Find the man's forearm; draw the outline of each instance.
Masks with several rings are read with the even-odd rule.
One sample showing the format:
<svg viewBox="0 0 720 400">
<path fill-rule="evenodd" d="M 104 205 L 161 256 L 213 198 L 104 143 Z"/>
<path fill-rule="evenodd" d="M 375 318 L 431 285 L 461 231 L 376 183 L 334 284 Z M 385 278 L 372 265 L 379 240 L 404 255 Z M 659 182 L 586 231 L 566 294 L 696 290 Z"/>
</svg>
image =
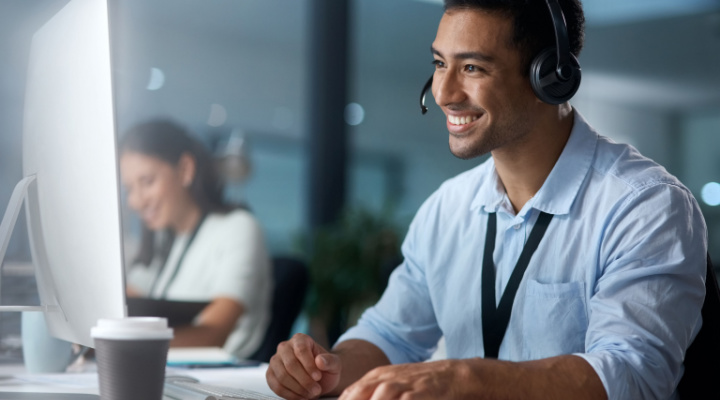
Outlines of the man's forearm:
<svg viewBox="0 0 720 400">
<path fill-rule="evenodd" d="M 332 349 L 332 352 L 340 357 L 342 364 L 342 368 L 339 385 L 327 396 L 338 396 L 348 386 L 361 378 L 369 371 L 377 367 L 391 364 L 385 353 L 372 343 L 362 340 L 348 340 L 340 343 Z"/>
<path fill-rule="evenodd" d="M 440 379 L 441 386 L 446 386 L 443 392 L 451 398 L 464 399 L 530 399 L 607 400 L 607 395 L 602 382 L 592 367 L 581 357 L 567 355 L 532 361 L 515 362 L 478 358 L 458 360 L 444 360 L 433 363 L 407 364 L 378 369 L 371 374 L 366 374 L 379 367 L 389 365 L 388 357 L 376 346 L 364 340 L 348 340 L 338 345 L 331 351 L 340 357 L 342 366 L 339 385 L 327 396 L 338 396 L 349 386 L 364 377 L 363 381 L 420 381 L 429 373 Z"/>
<path fill-rule="evenodd" d="M 469 392 L 467 398 L 480 399 L 575 399 L 606 400 L 607 396 L 602 382 L 592 367 L 581 357 L 566 355 L 539 360 L 522 362 L 512 362 L 493 360 L 488 360 L 479 358 L 466 360 L 466 370 Z"/>
</svg>

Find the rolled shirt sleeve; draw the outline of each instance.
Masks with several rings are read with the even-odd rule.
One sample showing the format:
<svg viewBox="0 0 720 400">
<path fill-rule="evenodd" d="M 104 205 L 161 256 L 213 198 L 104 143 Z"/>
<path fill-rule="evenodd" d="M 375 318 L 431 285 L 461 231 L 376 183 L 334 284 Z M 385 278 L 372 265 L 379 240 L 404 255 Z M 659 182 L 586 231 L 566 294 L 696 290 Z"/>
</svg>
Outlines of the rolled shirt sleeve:
<svg viewBox="0 0 720 400">
<path fill-rule="evenodd" d="M 672 185 L 658 185 L 647 189 L 628 199 L 607 225 L 605 239 L 600 249 L 601 266 L 605 264 L 589 302 L 590 316 L 586 339 L 586 352 L 579 355 L 591 364 L 600 377 L 610 399 L 663 399 L 671 397 L 682 375 L 684 354 L 699 330 L 701 322 L 700 310 L 704 299 L 704 282 L 706 266 L 706 227 L 697 204 L 687 191 Z"/>
<path fill-rule="evenodd" d="M 351 339 L 359 339 L 369 341 L 381 349 L 393 364 L 416 362 L 428 359 L 436 347 L 442 333 L 435 318 L 435 314 L 422 264 L 416 262 L 415 249 L 415 232 L 418 224 L 413 221 L 402 247 L 404 261 L 392 273 L 387 288 L 378 303 L 364 312 L 357 324 L 340 337 L 337 343 Z"/>
</svg>

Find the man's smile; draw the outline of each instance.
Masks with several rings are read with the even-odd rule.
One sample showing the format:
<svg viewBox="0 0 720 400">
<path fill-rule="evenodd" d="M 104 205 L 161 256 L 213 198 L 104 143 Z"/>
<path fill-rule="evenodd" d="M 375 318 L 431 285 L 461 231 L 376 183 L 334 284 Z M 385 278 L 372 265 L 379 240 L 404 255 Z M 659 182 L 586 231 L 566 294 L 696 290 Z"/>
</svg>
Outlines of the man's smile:
<svg viewBox="0 0 720 400">
<path fill-rule="evenodd" d="M 447 114 L 447 119 L 446 121 L 448 130 L 451 135 L 456 136 L 461 135 L 469 131 L 475 127 L 480 119 L 486 114 L 484 113 L 467 113 L 461 114 L 455 113 L 457 114 Z"/>
</svg>

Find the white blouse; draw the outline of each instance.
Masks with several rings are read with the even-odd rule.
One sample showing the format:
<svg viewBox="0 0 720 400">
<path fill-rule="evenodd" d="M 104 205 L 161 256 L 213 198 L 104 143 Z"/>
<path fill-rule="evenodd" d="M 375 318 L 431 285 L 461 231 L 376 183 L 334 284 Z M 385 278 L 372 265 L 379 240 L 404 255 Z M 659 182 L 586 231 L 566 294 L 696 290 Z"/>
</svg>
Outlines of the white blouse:
<svg viewBox="0 0 720 400">
<path fill-rule="evenodd" d="M 273 286 L 271 263 L 259 224 L 248 211 L 239 209 L 226 214 L 211 214 L 206 217 L 182 260 L 176 274 L 177 263 L 188 242 L 188 235 L 179 236 L 175 239 L 164 268 L 160 269 L 160 262 L 156 259 L 148 266 L 134 265 L 127 277 L 127 285 L 145 296 L 170 300 L 195 301 L 211 301 L 215 298 L 226 297 L 234 299 L 243 304 L 244 312 L 224 345 L 224 349 L 240 358 L 245 358 L 253 354 L 261 344 L 270 321 L 271 298 Z"/>
</svg>

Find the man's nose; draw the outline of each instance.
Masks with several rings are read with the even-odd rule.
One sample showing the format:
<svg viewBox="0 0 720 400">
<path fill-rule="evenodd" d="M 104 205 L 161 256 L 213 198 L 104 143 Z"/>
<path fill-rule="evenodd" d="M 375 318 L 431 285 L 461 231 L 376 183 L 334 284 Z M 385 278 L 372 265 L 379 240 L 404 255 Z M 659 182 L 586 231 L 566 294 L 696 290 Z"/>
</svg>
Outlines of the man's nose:
<svg viewBox="0 0 720 400">
<path fill-rule="evenodd" d="M 461 87 L 461 82 L 458 74 L 449 70 L 442 73 L 435 73 L 433 81 L 433 95 L 437 104 L 441 107 L 462 102 L 464 99 L 464 94 Z"/>
</svg>

